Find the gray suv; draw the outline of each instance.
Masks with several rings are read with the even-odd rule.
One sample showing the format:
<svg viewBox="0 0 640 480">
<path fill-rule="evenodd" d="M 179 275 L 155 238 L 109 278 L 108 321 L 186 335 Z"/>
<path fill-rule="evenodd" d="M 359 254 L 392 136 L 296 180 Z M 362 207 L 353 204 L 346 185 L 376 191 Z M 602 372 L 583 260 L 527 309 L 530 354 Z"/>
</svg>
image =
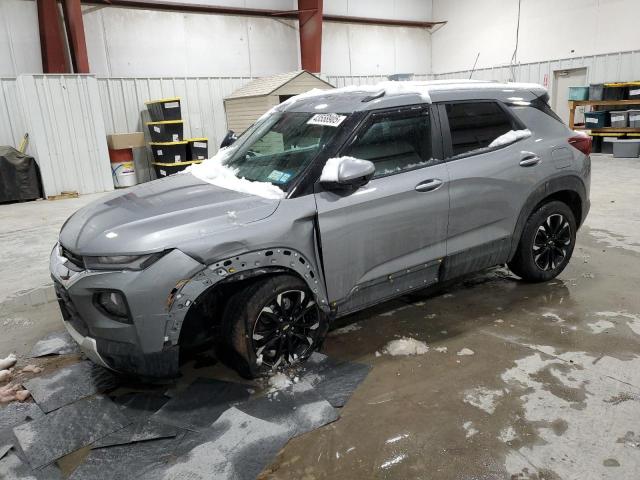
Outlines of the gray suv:
<svg viewBox="0 0 640 480">
<path fill-rule="evenodd" d="M 381 86 L 339 89 L 295 97 L 268 112 L 223 152 L 196 169 L 111 194 L 73 214 L 61 229 L 59 241 L 51 253 L 50 267 L 66 327 L 91 360 L 117 371 L 145 377 L 177 376 L 180 354 L 203 346 L 215 346 L 217 356 L 248 378 L 303 360 L 320 346 L 332 320 L 401 295 L 502 263 L 525 281 L 538 282 L 554 278 L 568 265 L 578 230 L 589 210 L 591 139 L 568 129 L 548 106 L 546 90 L 537 85 L 461 82 L 388 83 Z"/>
</svg>

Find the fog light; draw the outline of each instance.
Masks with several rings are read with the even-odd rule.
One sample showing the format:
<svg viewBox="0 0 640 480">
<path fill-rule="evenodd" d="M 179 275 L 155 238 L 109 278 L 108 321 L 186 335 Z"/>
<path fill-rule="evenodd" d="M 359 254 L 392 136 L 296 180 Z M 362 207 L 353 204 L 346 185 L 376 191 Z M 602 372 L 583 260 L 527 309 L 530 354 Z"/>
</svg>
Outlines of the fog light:
<svg viewBox="0 0 640 480">
<path fill-rule="evenodd" d="M 129 322 L 129 314 L 126 300 L 121 292 L 113 291 L 104 291 L 96 294 L 96 302 L 98 306 L 108 314 L 115 317 L 119 320 Z"/>
</svg>

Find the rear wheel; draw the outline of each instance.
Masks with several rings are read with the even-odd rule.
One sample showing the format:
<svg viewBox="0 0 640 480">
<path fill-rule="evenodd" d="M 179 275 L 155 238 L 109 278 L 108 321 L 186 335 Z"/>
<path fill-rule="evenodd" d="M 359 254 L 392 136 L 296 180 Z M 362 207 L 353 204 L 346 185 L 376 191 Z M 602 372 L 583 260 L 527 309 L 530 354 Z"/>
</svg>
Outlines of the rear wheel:
<svg viewBox="0 0 640 480">
<path fill-rule="evenodd" d="M 321 346 L 328 327 L 326 318 L 305 283 L 297 277 L 289 275 L 278 275 L 252 284 L 232 297 L 225 311 L 223 322 L 223 339 L 226 348 L 222 358 L 229 366 L 235 369 L 244 377 L 251 378 L 265 374 L 278 368 L 297 363 L 305 359 L 315 350 Z"/>
<path fill-rule="evenodd" d="M 534 282 L 542 282 L 554 278 L 564 270 L 570 260 L 575 245 L 576 233 L 576 221 L 573 213 L 567 205 L 558 201 L 552 201 L 542 206 L 531 215 L 523 230 L 518 249 L 513 259 L 508 265 L 511 270 L 525 281 Z"/>
</svg>

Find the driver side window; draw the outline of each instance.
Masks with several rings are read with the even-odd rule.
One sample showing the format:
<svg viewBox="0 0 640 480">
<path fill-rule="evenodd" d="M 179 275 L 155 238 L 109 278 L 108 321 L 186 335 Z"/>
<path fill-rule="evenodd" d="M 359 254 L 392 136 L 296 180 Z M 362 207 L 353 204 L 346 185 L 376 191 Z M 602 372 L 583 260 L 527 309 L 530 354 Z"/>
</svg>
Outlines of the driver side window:
<svg viewBox="0 0 640 480">
<path fill-rule="evenodd" d="M 376 114 L 353 145 L 348 148 L 344 155 L 371 161 L 376 167 L 374 178 L 393 174 L 426 166 L 433 161 L 432 156 L 430 122 L 427 112 L 423 111 L 415 111 L 402 113 Z"/>
</svg>

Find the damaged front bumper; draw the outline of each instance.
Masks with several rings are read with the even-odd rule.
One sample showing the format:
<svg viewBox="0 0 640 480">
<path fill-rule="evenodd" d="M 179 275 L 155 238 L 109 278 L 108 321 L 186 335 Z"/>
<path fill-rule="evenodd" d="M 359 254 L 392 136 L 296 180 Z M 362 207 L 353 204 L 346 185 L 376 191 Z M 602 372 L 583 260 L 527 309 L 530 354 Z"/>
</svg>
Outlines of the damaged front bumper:
<svg viewBox="0 0 640 480">
<path fill-rule="evenodd" d="M 179 349 L 177 336 L 171 333 L 175 331 L 175 324 L 183 321 L 177 317 L 187 312 L 173 313 L 168 310 L 167 299 L 181 279 L 189 278 L 202 269 L 203 265 L 178 250 L 173 250 L 145 270 L 137 271 L 99 271 L 70 269 L 67 259 L 60 255 L 57 245 L 51 253 L 50 268 L 65 327 L 87 356 L 96 363 L 122 373 L 153 378 L 163 378 L 176 376 L 178 372 Z M 129 317 L 126 321 L 111 316 L 96 304 L 96 294 L 105 291 L 117 291 L 123 294 L 128 305 Z"/>
</svg>

